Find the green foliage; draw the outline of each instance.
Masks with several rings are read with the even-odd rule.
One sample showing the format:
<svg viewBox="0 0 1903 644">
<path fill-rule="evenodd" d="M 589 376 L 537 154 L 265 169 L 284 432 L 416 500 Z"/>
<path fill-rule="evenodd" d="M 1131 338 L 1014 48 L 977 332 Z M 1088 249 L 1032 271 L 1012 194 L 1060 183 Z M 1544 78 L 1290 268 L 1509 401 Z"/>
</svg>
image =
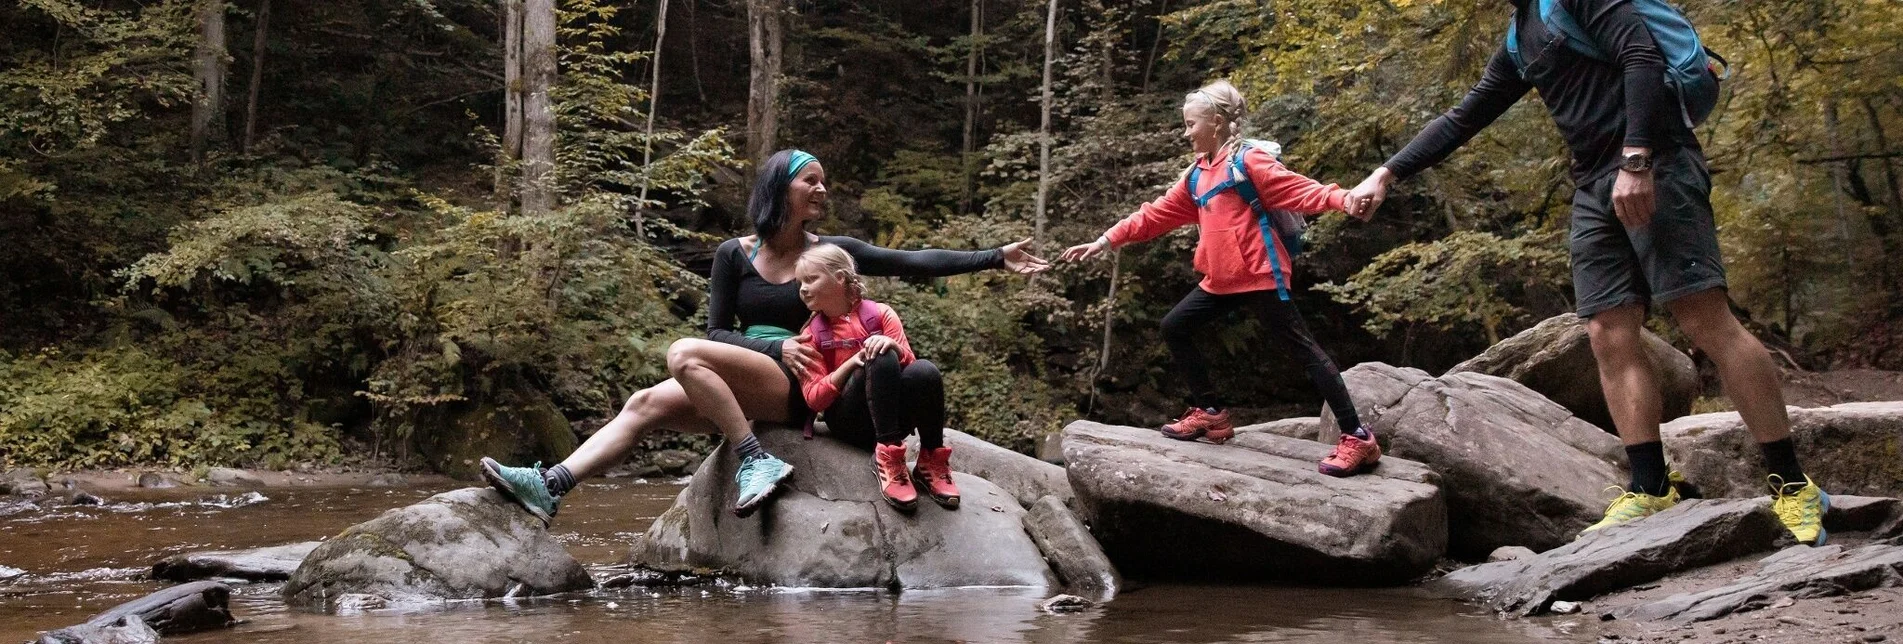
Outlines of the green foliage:
<svg viewBox="0 0 1903 644">
<path fill-rule="evenodd" d="M 1564 301 L 1565 296 L 1558 290 L 1568 283 L 1568 254 L 1557 244 L 1557 233 L 1538 233 L 1504 240 L 1488 233 L 1462 232 L 1429 242 L 1409 244 L 1383 254 L 1344 284 L 1316 287 L 1372 316 L 1364 325 L 1371 333 L 1384 334 L 1400 324 L 1423 324 L 1441 328 L 1480 327 L 1490 344 L 1498 342 L 1508 328 L 1525 328 L 1539 319 L 1528 315 L 1527 308 L 1512 301 L 1511 296 Z"/>
</svg>

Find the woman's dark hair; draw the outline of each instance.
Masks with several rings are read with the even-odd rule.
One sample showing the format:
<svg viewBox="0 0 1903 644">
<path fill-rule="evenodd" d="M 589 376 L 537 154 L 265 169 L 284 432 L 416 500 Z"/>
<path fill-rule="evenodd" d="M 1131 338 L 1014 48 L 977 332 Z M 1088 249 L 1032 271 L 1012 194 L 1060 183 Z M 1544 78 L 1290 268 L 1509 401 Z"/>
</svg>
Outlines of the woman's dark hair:
<svg viewBox="0 0 1903 644">
<path fill-rule="evenodd" d="M 755 182 L 748 206 L 748 214 L 761 241 L 771 238 L 787 224 L 789 209 L 786 196 L 793 179 L 787 174 L 794 149 L 785 149 L 775 153 L 763 163 Z"/>
</svg>

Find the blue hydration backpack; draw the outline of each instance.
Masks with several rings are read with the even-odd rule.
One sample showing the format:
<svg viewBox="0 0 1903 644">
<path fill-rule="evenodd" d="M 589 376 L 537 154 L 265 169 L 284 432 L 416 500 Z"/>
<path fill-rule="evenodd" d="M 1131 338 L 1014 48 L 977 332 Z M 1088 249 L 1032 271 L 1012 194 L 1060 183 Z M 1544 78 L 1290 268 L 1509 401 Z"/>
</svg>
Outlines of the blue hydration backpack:
<svg viewBox="0 0 1903 644">
<path fill-rule="evenodd" d="M 1229 178 L 1204 193 L 1197 193 L 1198 173 L 1193 165 L 1187 173 L 1187 190 L 1199 208 L 1205 207 L 1212 198 L 1223 191 L 1233 188 L 1254 212 L 1265 244 L 1270 244 L 1270 239 L 1278 239 L 1291 258 L 1304 250 L 1306 221 L 1301 214 L 1289 210 L 1268 208 L 1261 203 L 1259 193 L 1249 178 L 1244 165 L 1244 156 L 1251 148 L 1260 149 L 1279 160 L 1281 146 L 1277 142 L 1260 140 L 1244 140 L 1232 156 Z M 1265 248 L 1270 262 L 1280 300 L 1290 300 L 1282 272 L 1279 257 L 1272 245 Z"/>
<path fill-rule="evenodd" d="M 1688 129 L 1703 123 L 1716 106 L 1720 81 L 1729 76 L 1728 64 L 1723 57 L 1704 47 L 1694 28 L 1684 14 L 1664 0 L 1632 0 L 1633 7 L 1645 24 L 1665 61 L 1665 82 L 1678 96 L 1684 122 Z M 1561 0 L 1536 0 L 1541 21 L 1550 36 L 1562 37 L 1571 50 L 1595 60 L 1609 63 L 1616 62 L 1598 47 L 1575 18 L 1560 5 Z M 1510 24 L 1506 39 L 1507 51 L 1524 78 L 1526 66 L 1519 49 L 1517 14 Z M 1714 71 L 1713 60 L 1724 74 Z"/>
</svg>

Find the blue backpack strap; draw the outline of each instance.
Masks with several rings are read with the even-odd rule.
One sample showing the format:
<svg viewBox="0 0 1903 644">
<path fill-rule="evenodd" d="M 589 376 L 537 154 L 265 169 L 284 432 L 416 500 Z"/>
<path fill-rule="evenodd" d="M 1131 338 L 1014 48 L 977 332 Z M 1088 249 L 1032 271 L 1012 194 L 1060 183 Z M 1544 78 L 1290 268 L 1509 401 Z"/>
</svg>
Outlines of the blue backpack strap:
<svg viewBox="0 0 1903 644">
<path fill-rule="evenodd" d="M 761 247 L 764 241 L 756 237 L 756 240 L 748 256 L 748 262 L 750 263 L 756 259 Z"/>
<path fill-rule="evenodd" d="M 1244 144 L 1232 157 L 1232 174 L 1243 179 L 1233 182 L 1233 186 L 1243 200 L 1247 202 L 1256 217 L 1271 266 L 1279 300 L 1288 301 L 1290 297 L 1280 263 L 1277 249 L 1279 242 L 1272 228 L 1271 217 L 1266 207 L 1261 204 L 1259 195 L 1251 179 L 1247 175 L 1242 156 L 1252 148 Z"/>
</svg>

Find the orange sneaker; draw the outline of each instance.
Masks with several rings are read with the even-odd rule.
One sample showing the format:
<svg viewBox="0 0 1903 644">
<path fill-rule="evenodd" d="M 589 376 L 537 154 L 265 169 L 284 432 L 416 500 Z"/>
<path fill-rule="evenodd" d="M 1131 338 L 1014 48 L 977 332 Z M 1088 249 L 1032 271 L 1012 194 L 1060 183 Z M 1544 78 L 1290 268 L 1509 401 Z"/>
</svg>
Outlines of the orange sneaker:
<svg viewBox="0 0 1903 644">
<path fill-rule="evenodd" d="M 1204 438 L 1215 444 L 1222 444 L 1235 435 L 1227 410 L 1212 413 L 1200 407 L 1191 407 L 1183 417 L 1172 423 L 1163 426 L 1162 433 L 1169 438 L 1188 441 Z"/>
<path fill-rule="evenodd" d="M 874 465 L 879 480 L 881 495 L 893 507 L 903 510 L 910 510 L 916 505 L 917 493 L 906 470 L 906 449 L 903 444 L 891 445 L 880 443 L 875 446 Z"/>
<path fill-rule="evenodd" d="M 1371 430 L 1368 439 L 1360 439 L 1351 434 L 1342 434 L 1335 449 L 1319 463 L 1319 472 L 1330 476 L 1343 477 L 1352 476 L 1369 470 L 1376 466 L 1382 454 Z"/>
<path fill-rule="evenodd" d="M 916 464 L 911 474 L 914 483 L 923 493 L 941 506 L 950 509 L 956 509 L 960 502 L 960 493 L 954 482 L 949 462 L 951 451 L 949 445 L 933 449 L 920 449 Z"/>
</svg>

